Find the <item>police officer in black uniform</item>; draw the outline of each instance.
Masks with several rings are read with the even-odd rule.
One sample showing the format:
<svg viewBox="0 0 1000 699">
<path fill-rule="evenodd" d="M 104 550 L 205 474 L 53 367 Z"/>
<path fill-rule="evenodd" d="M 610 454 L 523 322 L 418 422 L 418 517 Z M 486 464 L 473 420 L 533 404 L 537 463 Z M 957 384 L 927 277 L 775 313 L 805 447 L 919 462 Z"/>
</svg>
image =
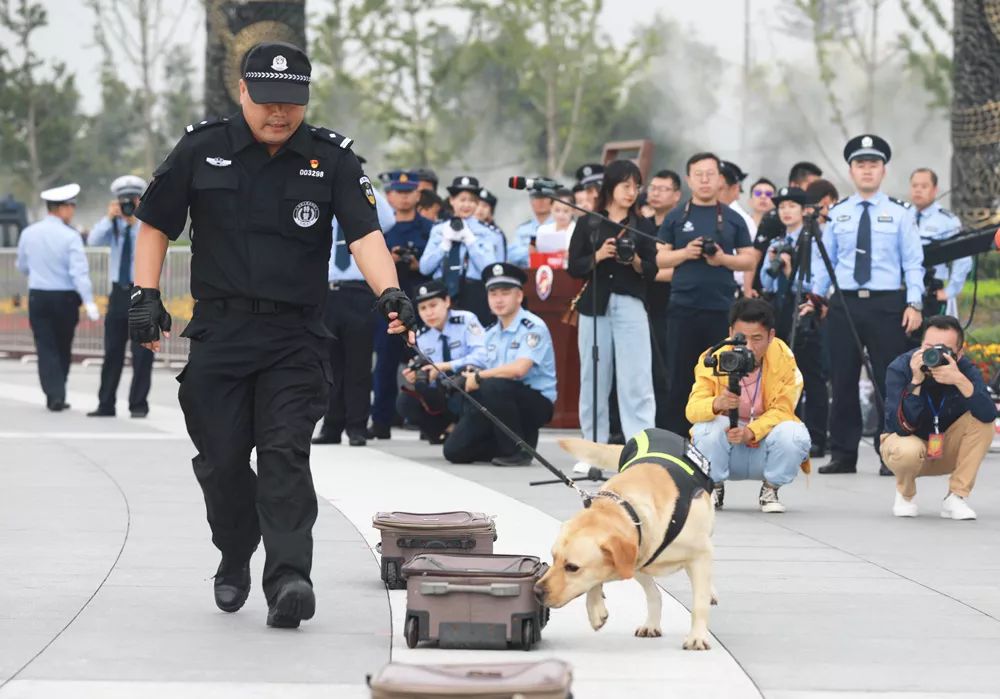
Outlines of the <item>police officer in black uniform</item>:
<svg viewBox="0 0 1000 699">
<path fill-rule="evenodd" d="M 327 348 L 330 336 L 323 323 L 333 216 L 337 218 L 349 247 L 378 297 L 376 306 L 390 320 L 389 333 L 402 333 L 416 321 L 412 305 L 398 286 L 395 268 L 378 225 L 373 190 L 345 136 L 303 122 L 312 66 L 300 48 L 280 42 L 256 45 L 246 56 L 240 88 L 241 113 L 194 124 L 156 171 L 135 215 L 143 222 L 137 240 L 135 286 L 131 292 L 129 323 L 131 338 L 158 351 L 160 332 L 171 328 L 157 288 L 167 244 L 181 234 L 189 209 L 192 223 L 192 296 L 197 300 L 192 320 L 182 334 L 191 340 L 189 361 L 179 376 L 179 398 L 197 455 L 192 464 L 204 494 L 213 541 L 223 555 L 215 580 L 216 605 L 230 613 L 242 607 L 250 588 L 249 559 L 262 538 L 266 552 L 263 585 L 268 604 L 268 626 L 293 628 L 314 615 L 315 601 L 311 583 L 312 529 L 318 510 L 309 464 L 310 437 L 326 406 L 331 376 Z M 257 474 L 250 468 L 249 455 L 257 447 Z"/>
</svg>

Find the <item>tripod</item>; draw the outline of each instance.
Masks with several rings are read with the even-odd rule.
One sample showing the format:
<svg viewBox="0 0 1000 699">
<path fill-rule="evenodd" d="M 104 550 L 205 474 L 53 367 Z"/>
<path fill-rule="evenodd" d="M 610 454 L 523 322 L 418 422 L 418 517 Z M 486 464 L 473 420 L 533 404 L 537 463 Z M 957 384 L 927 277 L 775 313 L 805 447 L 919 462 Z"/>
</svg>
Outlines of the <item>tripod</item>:
<svg viewBox="0 0 1000 699">
<path fill-rule="evenodd" d="M 853 340 L 866 373 L 874 388 L 874 397 L 877 411 L 880 416 L 884 414 L 884 401 L 879 387 L 877 383 L 871 361 L 865 350 L 853 318 L 847 306 L 843 292 L 838 282 L 833 265 L 820 234 L 818 222 L 818 212 L 814 209 L 806 214 L 797 245 L 796 256 L 791 275 L 794 288 L 792 314 L 793 320 L 789 338 L 789 345 L 794 353 L 796 337 L 804 318 L 799 312 L 807 284 L 811 285 L 812 247 L 814 243 L 834 287 L 834 296 L 842 307 Z M 876 453 L 880 455 L 878 445 L 873 443 Z M 819 314 L 818 307 L 812 313 Z"/>
</svg>

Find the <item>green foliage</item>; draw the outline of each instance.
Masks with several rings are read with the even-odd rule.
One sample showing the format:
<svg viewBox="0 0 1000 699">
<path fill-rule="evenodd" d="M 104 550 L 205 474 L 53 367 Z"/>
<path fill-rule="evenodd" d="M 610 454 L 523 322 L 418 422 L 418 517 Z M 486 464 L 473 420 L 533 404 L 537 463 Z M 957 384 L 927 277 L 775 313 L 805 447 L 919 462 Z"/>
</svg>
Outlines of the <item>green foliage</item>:
<svg viewBox="0 0 1000 699">
<path fill-rule="evenodd" d="M 939 6 L 937 0 L 920 0 L 922 11 L 915 8 L 913 0 L 900 0 L 900 5 L 909 27 L 909 33 L 900 33 L 898 38 L 900 47 L 905 55 L 908 70 L 920 78 L 930 97 L 928 108 L 947 110 L 951 107 L 952 91 L 953 61 L 949 51 L 940 47 L 940 42 L 933 38 L 932 29 L 947 36 L 951 34 L 952 29 Z"/>
</svg>

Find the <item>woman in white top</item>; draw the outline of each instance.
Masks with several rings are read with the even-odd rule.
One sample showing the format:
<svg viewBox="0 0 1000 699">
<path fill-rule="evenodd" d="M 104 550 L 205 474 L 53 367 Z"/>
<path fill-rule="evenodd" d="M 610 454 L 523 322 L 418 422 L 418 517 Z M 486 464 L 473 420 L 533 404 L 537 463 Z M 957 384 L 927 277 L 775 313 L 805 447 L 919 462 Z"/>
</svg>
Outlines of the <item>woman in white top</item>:
<svg viewBox="0 0 1000 699">
<path fill-rule="evenodd" d="M 535 239 L 536 251 L 544 253 L 563 252 L 568 250 L 570 240 L 575 229 L 575 210 L 564 202 L 573 202 L 573 193 L 567 189 L 560 189 L 557 193 L 551 209 L 552 222 L 540 225 L 536 232 Z"/>
</svg>

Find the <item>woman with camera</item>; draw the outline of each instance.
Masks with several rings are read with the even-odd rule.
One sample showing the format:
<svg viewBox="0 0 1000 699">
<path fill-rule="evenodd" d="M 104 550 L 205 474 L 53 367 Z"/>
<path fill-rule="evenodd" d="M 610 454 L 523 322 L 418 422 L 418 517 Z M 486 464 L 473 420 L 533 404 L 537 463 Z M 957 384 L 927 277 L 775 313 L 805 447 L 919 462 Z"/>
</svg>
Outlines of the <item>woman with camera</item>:
<svg viewBox="0 0 1000 699">
<path fill-rule="evenodd" d="M 584 434 L 588 434 L 597 416 L 596 442 L 607 442 L 609 435 L 609 401 L 614 367 L 623 432 L 626 436 L 654 426 L 655 402 L 650 367 L 652 362 L 648 318 L 644 303 L 644 286 L 656 276 L 656 246 L 653 240 L 628 231 L 625 225 L 655 236 L 655 224 L 639 215 L 636 204 L 643 177 L 632 161 L 618 160 L 607 165 L 595 210 L 620 225 L 613 224 L 590 214 L 578 220 L 570 241 L 568 270 L 571 276 L 588 280 L 576 302 L 576 310 L 580 313 L 578 340 L 581 363 L 580 423 Z M 596 343 L 598 358 L 595 378 L 592 352 Z M 597 405 L 592 405 L 595 380 L 597 385 Z M 596 286 L 592 277 L 596 264 Z"/>
</svg>

